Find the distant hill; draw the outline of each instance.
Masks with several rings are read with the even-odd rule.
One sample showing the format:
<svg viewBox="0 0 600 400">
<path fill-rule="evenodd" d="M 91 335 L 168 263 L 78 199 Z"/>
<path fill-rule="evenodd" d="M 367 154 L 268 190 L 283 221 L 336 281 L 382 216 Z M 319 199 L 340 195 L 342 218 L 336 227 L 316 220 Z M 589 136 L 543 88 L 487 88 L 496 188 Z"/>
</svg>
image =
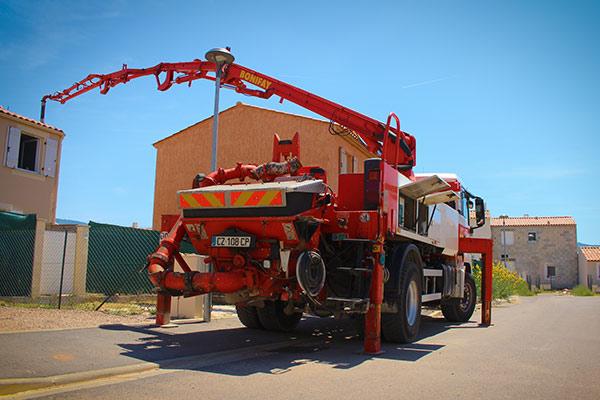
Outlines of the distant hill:
<svg viewBox="0 0 600 400">
<path fill-rule="evenodd" d="M 600 245 L 594 244 L 587 244 L 579 242 L 577 242 L 578 247 L 585 246 L 600 246 Z"/>
<path fill-rule="evenodd" d="M 57 224 L 74 225 L 87 225 L 87 223 L 85 222 L 74 220 L 57 218 L 56 221 Z"/>
</svg>

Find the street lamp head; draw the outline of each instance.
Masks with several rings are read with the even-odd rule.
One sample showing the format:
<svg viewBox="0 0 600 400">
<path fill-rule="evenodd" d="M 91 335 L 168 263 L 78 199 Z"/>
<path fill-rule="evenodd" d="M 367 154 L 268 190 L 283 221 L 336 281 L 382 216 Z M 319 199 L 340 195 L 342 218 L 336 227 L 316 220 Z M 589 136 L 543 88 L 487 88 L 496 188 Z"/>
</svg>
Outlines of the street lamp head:
<svg viewBox="0 0 600 400">
<path fill-rule="evenodd" d="M 216 68 L 215 73 L 215 101 L 213 121 L 213 133 L 212 148 L 211 167 L 212 171 L 217 171 L 217 158 L 218 136 L 218 126 L 219 104 L 219 91 L 221 84 L 221 76 L 223 72 L 223 65 L 230 65 L 235 59 L 231 53 L 229 47 L 224 48 L 214 48 L 208 51 L 205 56 L 208 61 L 215 63 Z"/>
<path fill-rule="evenodd" d="M 214 48 L 205 53 L 205 57 L 208 61 L 213 62 L 218 65 L 231 64 L 235 59 L 231 53 L 229 48 Z"/>
</svg>

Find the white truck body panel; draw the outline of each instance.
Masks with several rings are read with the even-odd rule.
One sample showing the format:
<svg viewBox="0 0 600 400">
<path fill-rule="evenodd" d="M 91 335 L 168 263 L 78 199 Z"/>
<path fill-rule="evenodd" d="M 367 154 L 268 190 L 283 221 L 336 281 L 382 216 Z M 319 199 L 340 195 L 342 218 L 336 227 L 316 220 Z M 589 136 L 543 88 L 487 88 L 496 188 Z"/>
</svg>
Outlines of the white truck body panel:
<svg viewBox="0 0 600 400">
<path fill-rule="evenodd" d="M 468 221 L 459 211 L 444 203 L 450 201 L 460 202 L 460 194 L 450 190 L 450 186 L 444 179 L 458 179 L 457 175 L 446 173 L 425 173 L 417 175 L 417 181 L 411 181 L 402 174 L 398 174 L 399 194 L 413 198 L 428 206 L 429 212 L 430 225 L 426 236 L 400 228 L 396 232 L 401 236 L 431 244 L 442 249 L 443 255 L 454 256 L 458 254 L 459 224 L 468 228 Z"/>
<path fill-rule="evenodd" d="M 443 248 L 443 254 L 448 255 L 456 255 L 458 251 L 458 237 L 460 217 L 459 213 L 446 204 L 441 203 L 436 206 L 429 206 L 429 210 L 431 221 L 428 233 L 428 237 L 439 243 L 439 247 Z M 431 212 L 434 215 L 431 217 Z"/>
</svg>

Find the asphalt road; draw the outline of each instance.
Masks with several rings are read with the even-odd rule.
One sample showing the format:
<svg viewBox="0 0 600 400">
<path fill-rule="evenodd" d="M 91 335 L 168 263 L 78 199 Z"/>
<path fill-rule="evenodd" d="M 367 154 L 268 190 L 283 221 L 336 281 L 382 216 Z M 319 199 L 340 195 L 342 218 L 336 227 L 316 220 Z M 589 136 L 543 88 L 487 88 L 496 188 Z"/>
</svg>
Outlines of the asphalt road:
<svg viewBox="0 0 600 400">
<path fill-rule="evenodd" d="M 352 334 L 352 329 L 346 324 L 330 320 L 307 320 L 302 330 L 292 338 L 263 333 L 260 342 L 281 343 L 268 350 L 249 345 L 239 345 L 256 334 L 236 326 L 228 328 L 223 336 L 209 329 L 210 324 L 204 325 L 205 332 L 189 332 L 182 335 L 195 335 L 193 340 L 176 340 L 176 336 L 167 338 L 149 334 L 150 346 L 133 350 L 123 346 L 119 357 L 138 361 L 147 359 L 153 348 L 168 351 L 169 346 L 184 352 L 188 346 L 198 355 L 228 348 L 232 350 L 223 355 L 173 364 L 145 373 L 73 386 L 35 395 L 46 398 L 87 399 L 143 398 L 147 399 L 184 398 L 218 399 L 241 398 L 245 400 L 270 398 L 285 399 L 358 399 L 443 398 L 530 399 L 600 399 L 600 297 L 587 298 L 566 296 L 543 295 L 520 299 L 520 303 L 494 308 L 492 328 L 481 328 L 475 322 L 459 325 L 448 324 L 442 319 L 428 318 L 424 321 L 422 338 L 414 344 L 402 346 L 386 344 L 382 355 L 368 356 L 360 353 L 361 344 Z M 196 340 L 203 340 L 202 348 L 193 347 Z"/>
<path fill-rule="evenodd" d="M 132 365 L 142 362 L 160 362 L 176 358 L 193 356 L 263 345 L 275 342 L 288 342 L 292 336 L 310 337 L 315 326 L 323 322 L 313 318 L 302 326 L 299 332 L 293 335 L 278 333 L 267 333 L 243 328 L 236 317 L 214 321 L 209 324 L 183 324 L 176 328 L 156 328 L 149 326 L 104 325 L 99 328 L 92 328 L 0 334 L 0 378 L 23 378 L 44 377 L 77 372 Z"/>
</svg>

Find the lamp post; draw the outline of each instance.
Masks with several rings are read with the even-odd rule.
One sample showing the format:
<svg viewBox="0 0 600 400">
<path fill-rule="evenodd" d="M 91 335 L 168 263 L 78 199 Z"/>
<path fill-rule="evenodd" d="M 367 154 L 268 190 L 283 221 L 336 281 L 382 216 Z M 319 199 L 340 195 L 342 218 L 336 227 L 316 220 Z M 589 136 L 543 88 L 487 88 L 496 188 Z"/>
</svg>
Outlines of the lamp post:
<svg viewBox="0 0 600 400">
<path fill-rule="evenodd" d="M 210 50 L 205 54 L 205 58 L 209 61 L 215 63 L 216 67 L 215 92 L 213 126 L 212 148 L 211 165 L 211 171 L 215 171 L 217 168 L 217 156 L 218 134 L 219 97 L 221 82 L 221 78 L 224 65 L 228 65 L 232 63 L 235 58 L 230 52 L 230 47 L 225 48 L 215 48 Z"/>
<path fill-rule="evenodd" d="M 504 264 L 505 268 L 508 268 L 508 255 L 506 251 L 506 232 L 505 227 L 507 215 L 502 215 L 501 217 L 503 221 L 503 224 L 501 234 L 502 234 L 503 254 Z"/>
</svg>

